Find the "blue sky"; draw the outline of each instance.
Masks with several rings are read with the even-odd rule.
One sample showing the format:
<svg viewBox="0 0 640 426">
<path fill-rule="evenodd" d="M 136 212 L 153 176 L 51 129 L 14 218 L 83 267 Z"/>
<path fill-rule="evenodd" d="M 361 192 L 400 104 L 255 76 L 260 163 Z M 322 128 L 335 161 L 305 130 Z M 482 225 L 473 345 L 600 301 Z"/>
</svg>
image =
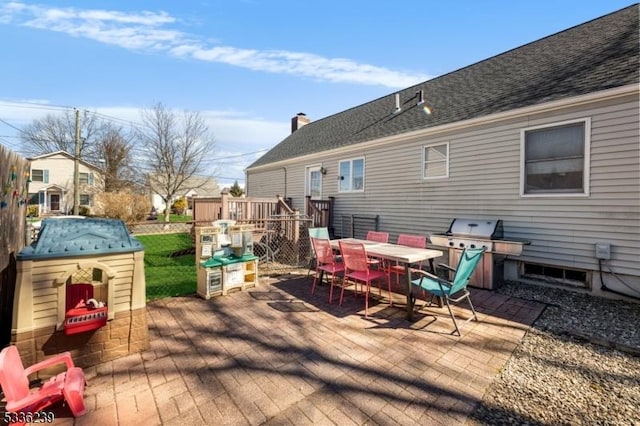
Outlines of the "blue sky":
<svg viewBox="0 0 640 426">
<path fill-rule="evenodd" d="M 0 49 L 2 56 L 0 102 L 0 144 L 21 152 L 17 129 L 48 113 L 61 112 L 60 106 L 84 109 L 115 118 L 117 124 L 140 123 L 140 110 L 160 101 L 172 109 L 200 111 L 217 140 L 208 171 L 227 185 L 237 179 L 243 185 L 245 167 L 289 134 L 291 117 L 302 111 L 313 121 L 361 104 L 399 89 L 455 70 L 630 5 L 631 1 L 540 0 L 536 1 L 437 1 L 421 0 L 387 1 L 355 0 L 304 2 L 283 0 L 123 1 L 76 1 L 10 2 L 0 0 Z"/>
</svg>

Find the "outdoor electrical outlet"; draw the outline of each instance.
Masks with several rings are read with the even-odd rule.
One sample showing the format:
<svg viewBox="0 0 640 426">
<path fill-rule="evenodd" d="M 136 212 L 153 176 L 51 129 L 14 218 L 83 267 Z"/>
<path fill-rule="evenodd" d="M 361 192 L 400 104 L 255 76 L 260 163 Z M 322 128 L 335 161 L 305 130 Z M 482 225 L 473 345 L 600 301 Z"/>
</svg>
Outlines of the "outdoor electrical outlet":
<svg viewBox="0 0 640 426">
<path fill-rule="evenodd" d="M 597 259 L 604 260 L 609 260 L 611 257 L 611 245 L 608 243 L 596 243 L 595 246 L 595 256 Z"/>
</svg>

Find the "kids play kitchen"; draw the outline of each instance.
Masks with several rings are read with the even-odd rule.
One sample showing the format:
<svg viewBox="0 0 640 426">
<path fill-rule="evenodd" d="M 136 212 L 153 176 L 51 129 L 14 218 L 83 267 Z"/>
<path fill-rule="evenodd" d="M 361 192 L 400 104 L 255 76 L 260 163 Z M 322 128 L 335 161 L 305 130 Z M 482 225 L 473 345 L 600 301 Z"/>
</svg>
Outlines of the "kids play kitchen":
<svg viewBox="0 0 640 426">
<path fill-rule="evenodd" d="M 195 227 L 196 250 L 195 257 L 198 266 L 197 289 L 197 294 L 204 299 L 227 294 L 232 291 L 239 291 L 254 287 L 257 283 L 258 277 L 258 257 L 253 254 L 253 241 L 254 225 L 237 225 L 232 221 L 217 221 L 211 226 Z"/>
</svg>

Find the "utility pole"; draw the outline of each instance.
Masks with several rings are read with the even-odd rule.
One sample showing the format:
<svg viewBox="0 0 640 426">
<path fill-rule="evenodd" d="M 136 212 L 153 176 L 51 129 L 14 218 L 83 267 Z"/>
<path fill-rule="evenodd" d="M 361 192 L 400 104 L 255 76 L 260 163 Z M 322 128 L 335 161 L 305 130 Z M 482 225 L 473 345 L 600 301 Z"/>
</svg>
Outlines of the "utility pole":
<svg viewBox="0 0 640 426">
<path fill-rule="evenodd" d="M 79 168 L 80 146 L 80 111 L 77 109 L 75 109 L 75 144 L 74 167 L 74 199 L 73 214 L 78 216 L 79 212 L 80 191 L 79 186 Z"/>
</svg>

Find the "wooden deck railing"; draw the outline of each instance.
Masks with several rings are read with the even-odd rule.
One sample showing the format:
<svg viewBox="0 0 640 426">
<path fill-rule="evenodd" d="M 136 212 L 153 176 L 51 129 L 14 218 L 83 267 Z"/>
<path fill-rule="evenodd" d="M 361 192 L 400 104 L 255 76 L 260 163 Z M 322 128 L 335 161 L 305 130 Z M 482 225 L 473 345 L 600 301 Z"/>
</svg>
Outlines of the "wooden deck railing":
<svg viewBox="0 0 640 426">
<path fill-rule="evenodd" d="M 267 198 L 249 197 L 243 198 L 230 196 L 228 193 L 222 193 L 220 197 L 197 197 L 192 199 L 193 207 L 193 221 L 200 222 L 223 220 L 250 221 L 264 219 L 274 215 L 287 214 L 291 214 L 295 212 L 287 205 L 287 201 L 279 196 L 272 198 Z"/>
<path fill-rule="evenodd" d="M 334 197 L 329 197 L 325 200 L 313 200 L 309 195 L 306 198 L 307 215 L 311 218 L 311 223 L 313 227 L 323 227 L 332 228 L 333 226 L 332 216 Z"/>
</svg>

